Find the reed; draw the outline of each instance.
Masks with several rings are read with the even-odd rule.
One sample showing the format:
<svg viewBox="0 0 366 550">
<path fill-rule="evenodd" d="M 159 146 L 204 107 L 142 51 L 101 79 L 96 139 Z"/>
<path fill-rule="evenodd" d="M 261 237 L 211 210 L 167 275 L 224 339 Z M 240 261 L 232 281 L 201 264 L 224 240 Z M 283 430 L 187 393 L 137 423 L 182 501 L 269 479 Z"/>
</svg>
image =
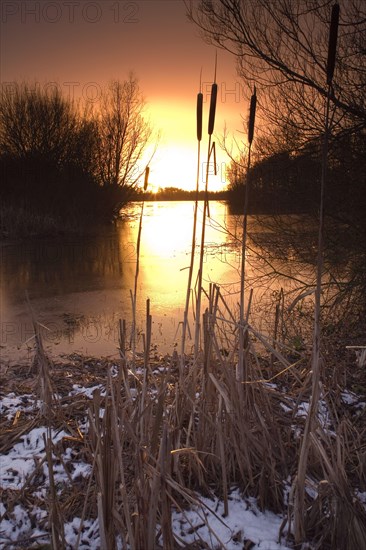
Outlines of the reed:
<svg viewBox="0 0 366 550">
<path fill-rule="evenodd" d="M 256 108 L 257 100 L 256 89 L 254 86 L 254 91 L 251 97 L 250 106 L 250 111 L 248 129 L 248 155 L 246 179 L 244 203 L 242 238 L 241 267 L 240 290 L 240 321 L 239 344 L 239 353 L 237 371 L 237 377 L 238 381 L 243 382 L 247 377 L 247 366 L 246 364 L 248 356 L 247 349 L 247 332 L 245 326 L 245 281 L 246 283 L 245 271 L 247 244 L 247 234 L 248 214 L 249 196 L 250 176 L 251 150 L 254 134 Z"/>
<path fill-rule="evenodd" d="M 334 71 L 336 52 L 339 16 L 340 10 L 338 3 L 333 5 L 331 18 L 326 75 L 328 89 L 326 101 L 326 110 L 324 126 L 324 135 L 322 153 L 322 167 L 320 187 L 319 209 L 318 242 L 316 276 L 316 284 L 314 314 L 314 324 L 312 348 L 311 370 L 312 384 L 308 415 L 305 427 L 299 458 L 295 504 L 295 539 L 298 544 L 305 538 L 305 482 L 310 443 L 314 438 L 320 393 L 321 375 L 321 360 L 320 356 L 321 342 L 321 301 L 324 255 L 324 201 L 327 173 L 328 144 L 331 130 L 330 123 L 330 101 L 332 90 L 332 80 Z"/>
<path fill-rule="evenodd" d="M 130 291 L 131 300 L 132 306 L 132 324 L 130 341 L 130 345 L 132 352 L 132 363 L 134 363 L 136 354 L 136 318 L 137 298 L 138 278 L 139 274 L 140 254 L 141 238 L 143 217 L 144 207 L 144 201 L 142 201 L 141 209 L 140 214 L 139 225 L 136 248 L 136 265 L 134 283 L 134 292 Z M 145 170 L 144 181 L 144 191 L 146 191 L 148 186 L 148 181 L 150 170 L 148 165 Z"/>
<path fill-rule="evenodd" d="M 195 506 L 203 525 L 207 519 L 198 493 L 223 498 L 225 515 L 230 513 L 230 489 L 238 486 L 245 497 L 256 497 L 261 508 L 287 514 L 290 529 L 295 513 L 293 500 L 287 505 L 284 496 L 284 481 L 292 476 L 296 490 L 296 472 L 300 447 L 299 434 L 305 434 L 306 421 L 298 412 L 306 402 L 308 372 L 304 367 L 309 359 L 306 354 L 292 364 L 286 354 L 288 349 L 271 335 L 267 338 L 253 327 L 246 316 L 251 358 L 250 378 L 238 385 L 235 369 L 235 352 L 239 338 L 239 323 L 217 285 L 211 285 L 207 298 L 208 306 L 204 316 L 204 367 L 192 357 L 190 366 L 179 373 L 171 358 L 155 363 L 145 355 L 133 371 L 127 369 L 122 356 L 117 374 L 108 364 L 89 366 L 87 374 L 82 359 L 79 368 L 90 381 L 94 367 L 97 377 L 91 381 L 103 384 L 105 391 L 96 390 L 90 402 L 66 395 L 58 415 L 49 416 L 50 427 L 62 425 L 71 431 L 76 418 L 88 417 L 88 429 L 82 436 L 74 429 L 70 438 L 81 456 L 87 457 L 91 465 L 91 476 L 80 490 L 83 497 L 78 543 L 82 540 L 82 525 L 86 518 L 97 518 L 102 548 L 114 549 L 117 545 L 133 550 L 163 548 L 169 550 L 182 544 L 179 535 L 172 532 L 172 507 L 184 514 L 185 507 Z M 304 540 L 311 541 L 320 548 L 365 548 L 365 513 L 353 490 L 356 478 L 366 484 L 363 453 L 365 428 L 361 418 L 342 416 L 338 388 L 325 387 L 321 393 L 332 420 L 332 432 L 317 418 L 309 437 L 309 453 L 304 484 L 311 478 L 317 490 L 317 498 L 306 497 L 304 512 Z M 21 502 L 28 497 L 25 489 L 31 486 L 46 461 L 50 472 L 48 511 L 51 538 L 55 546 L 63 548 L 62 527 L 66 509 L 63 499 L 58 494 L 52 472 L 59 454 L 48 435 L 46 443 L 46 455 L 33 477 L 28 479 L 19 498 Z M 50 372 L 55 391 L 65 393 L 65 365 L 54 366 Z M 148 348 L 151 319 L 150 310 L 147 302 L 145 352 Z M 225 542 L 211 529 L 212 547 L 225 547 Z M 20 436 L 25 430 L 20 421 L 13 429 Z M 222 353 L 222 334 L 230 353 Z M 260 343 L 260 355 L 256 350 L 256 342 Z M 45 418 L 39 414 L 38 421 L 43 423 Z M 73 361 L 74 377 L 78 370 Z M 5 425 L 1 435 L 10 429 Z"/>
<path fill-rule="evenodd" d="M 192 237 L 190 261 L 188 278 L 186 296 L 183 323 L 181 346 L 181 372 L 184 366 L 185 348 L 187 329 L 189 329 L 188 322 L 188 318 L 190 298 L 192 290 L 192 280 L 193 274 L 196 243 L 197 222 L 198 208 L 199 186 L 201 155 L 202 125 L 203 117 L 203 95 L 201 90 L 202 86 L 202 71 L 201 69 L 200 80 L 200 90 L 197 95 L 196 114 L 197 147 L 197 159 L 196 182 L 196 192 L 194 208 L 194 213 Z"/>
<path fill-rule="evenodd" d="M 200 349 L 201 317 L 202 287 L 203 273 L 203 265 L 205 245 L 206 218 L 209 213 L 208 196 L 209 168 L 212 155 L 215 154 L 215 146 L 212 142 L 212 136 L 214 129 L 218 86 L 216 82 L 217 64 L 217 54 L 216 52 L 214 77 L 214 81 L 211 87 L 210 106 L 208 128 L 208 134 L 209 136 L 206 166 L 205 185 L 205 195 L 202 220 L 202 226 L 200 246 L 200 253 L 197 280 L 196 316 L 195 332 L 194 353 L 196 360 Z M 215 171 L 216 169 L 216 162 L 215 164 Z"/>
<path fill-rule="evenodd" d="M 115 532 L 112 518 L 116 496 L 115 493 L 118 469 L 117 466 L 116 456 L 113 450 L 113 433 L 111 413 L 111 408 L 107 401 L 102 409 L 102 401 L 99 389 L 94 392 L 93 398 L 89 412 L 90 439 L 93 455 L 95 458 L 95 472 L 98 490 L 97 491 L 97 504 L 99 527 L 101 538 L 101 547 L 105 550 L 109 549 L 113 550 L 115 546 Z M 107 390 L 107 395 L 111 392 Z"/>
<path fill-rule="evenodd" d="M 47 429 L 47 436 L 43 433 L 43 438 L 45 447 L 47 466 L 48 466 L 49 486 L 48 504 L 49 510 L 49 526 L 51 534 L 51 540 L 52 548 L 59 548 L 62 550 L 66 548 L 66 545 L 64 533 L 64 519 L 57 496 L 56 486 L 54 476 L 54 463 L 52 455 L 53 446 L 50 427 Z"/>
</svg>

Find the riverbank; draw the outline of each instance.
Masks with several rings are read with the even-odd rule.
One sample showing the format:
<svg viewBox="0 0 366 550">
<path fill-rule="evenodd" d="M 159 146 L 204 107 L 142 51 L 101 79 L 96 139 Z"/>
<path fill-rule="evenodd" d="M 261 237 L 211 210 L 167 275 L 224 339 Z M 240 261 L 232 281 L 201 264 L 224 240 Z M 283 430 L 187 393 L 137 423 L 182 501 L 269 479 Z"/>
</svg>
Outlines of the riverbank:
<svg viewBox="0 0 366 550">
<path fill-rule="evenodd" d="M 3 204 L 0 207 L 0 245 L 4 243 L 27 239 L 56 238 L 63 238 L 95 235 L 101 230 L 112 227 L 119 221 L 124 220 L 134 203 L 138 204 L 144 201 L 148 203 L 182 203 L 189 202 L 194 203 L 196 198 L 196 192 L 179 190 L 175 192 L 162 190 L 158 193 L 136 193 L 122 209 L 119 216 L 107 223 L 98 222 L 92 217 L 78 215 L 66 218 L 62 215 L 58 216 L 28 208 Z M 208 194 L 209 201 L 218 201 L 226 205 L 229 213 L 236 216 L 242 215 L 243 211 L 242 205 L 227 191 L 213 192 Z M 249 208 L 249 214 L 255 216 L 267 216 L 296 215 L 307 214 L 300 209 L 275 209 L 270 206 L 257 206 Z M 198 199 L 200 205 L 205 199 L 205 193 L 200 191 Z"/>
<path fill-rule="evenodd" d="M 25 240 L 44 239 L 58 239 L 82 236 L 91 236 L 97 233 L 99 228 L 110 227 L 112 223 L 92 223 L 90 219 L 83 217 L 66 218 L 61 215 L 57 216 L 22 207 L 16 207 L 2 204 L 0 207 L 0 246 L 4 244 Z"/>
</svg>

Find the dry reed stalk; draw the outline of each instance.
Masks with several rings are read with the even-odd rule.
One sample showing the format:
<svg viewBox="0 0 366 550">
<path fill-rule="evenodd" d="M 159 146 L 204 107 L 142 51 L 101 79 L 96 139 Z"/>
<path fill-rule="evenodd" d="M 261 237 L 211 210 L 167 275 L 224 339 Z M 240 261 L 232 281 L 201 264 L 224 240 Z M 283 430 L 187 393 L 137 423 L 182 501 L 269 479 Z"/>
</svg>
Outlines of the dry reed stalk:
<svg viewBox="0 0 366 550">
<path fill-rule="evenodd" d="M 248 324 L 248 331 L 250 332 L 264 345 L 265 349 L 272 353 L 272 354 L 285 368 L 290 367 L 291 364 L 286 357 L 282 354 L 274 347 L 273 346 L 265 336 L 258 331 L 252 326 Z"/>
<path fill-rule="evenodd" d="M 52 367 L 52 363 L 44 350 L 42 336 L 40 330 L 40 324 L 35 321 L 33 311 L 31 310 L 33 321 L 35 344 L 35 353 L 32 364 L 31 372 L 37 372 L 37 386 L 41 403 L 40 414 L 49 422 L 52 416 L 54 416 L 56 412 L 60 412 L 60 408 L 57 401 L 54 386 L 52 380 L 50 371 Z"/>
<path fill-rule="evenodd" d="M 330 33 L 328 45 L 327 82 L 328 88 L 326 104 L 325 125 L 322 153 L 322 166 L 320 190 L 319 209 L 318 248 L 314 316 L 313 343 L 311 364 L 312 376 L 312 386 L 309 410 L 306 421 L 299 459 L 294 511 L 295 541 L 299 544 L 305 537 L 304 509 L 305 493 L 305 480 L 310 442 L 314 431 L 318 407 L 321 363 L 320 357 L 321 337 L 321 301 L 324 252 L 324 200 L 327 171 L 328 145 L 330 134 L 330 101 L 332 90 L 332 81 L 334 69 L 336 52 L 339 16 L 340 7 L 337 3 L 333 5 L 331 18 Z"/>
<path fill-rule="evenodd" d="M 140 216 L 138 234 L 137 240 L 136 257 L 136 266 L 134 284 L 134 293 L 130 292 L 131 296 L 132 308 L 132 324 L 130 344 L 132 351 L 132 364 L 134 364 L 136 351 L 136 317 L 137 295 L 137 290 L 139 270 L 141 238 L 144 207 L 144 199 L 142 202 Z M 144 185 L 144 191 L 146 191 L 148 185 L 148 181 L 150 169 L 147 165 L 145 170 Z"/>
<path fill-rule="evenodd" d="M 130 509 L 129 497 L 127 489 L 127 479 L 123 454 L 124 440 L 125 438 L 124 431 L 126 424 L 125 418 L 127 413 L 125 404 L 122 404 L 117 393 L 117 400 L 115 397 L 115 392 L 111 391 L 112 421 L 112 433 L 114 445 L 116 452 L 116 459 L 118 463 L 119 477 L 120 481 L 119 488 L 119 493 L 122 503 L 122 509 L 123 517 L 121 522 L 127 532 L 127 539 L 131 549 L 136 549 L 135 541 Z M 125 545 L 127 548 L 126 534 L 119 529 L 119 534 L 121 535 Z M 110 372 L 109 373 L 110 388 L 112 386 L 112 382 Z"/>
<path fill-rule="evenodd" d="M 212 346 L 212 341 L 214 332 L 214 328 L 216 323 L 216 316 L 218 308 L 219 292 L 219 287 L 215 284 L 210 283 L 209 292 L 209 304 L 205 315 L 204 348 L 204 371 L 206 375 L 207 375 L 211 358 Z"/>
<path fill-rule="evenodd" d="M 95 469 L 96 460 L 96 456 L 95 454 L 93 459 L 92 466 L 92 467 L 89 479 L 85 496 L 84 503 L 81 515 L 79 528 L 75 545 L 75 550 L 78 550 L 79 547 L 82 534 L 84 522 L 85 521 L 87 505 L 88 505 L 88 501 L 91 490 L 94 473 Z"/>
<path fill-rule="evenodd" d="M 89 419 L 92 448 L 96 459 L 95 464 L 95 474 L 97 485 L 97 502 L 99 526 L 106 550 L 113 550 L 115 547 L 115 530 L 113 518 L 116 499 L 115 491 L 116 487 L 118 469 L 115 454 L 113 451 L 112 414 L 113 410 L 111 406 L 110 399 L 111 387 L 107 383 L 104 413 L 101 419 L 101 396 L 99 390 L 95 390 L 89 413 Z"/>
<path fill-rule="evenodd" d="M 161 439 L 166 397 L 166 384 L 163 378 L 160 385 L 155 378 L 151 377 L 152 390 L 157 390 L 157 397 L 147 386 L 147 380 L 145 376 L 138 385 L 136 399 L 132 401 L 131 392 L 128 388 L 128 380 L 123 370 L 122 385 L 118 377 L 112 380 L 109 373 L 109 393 L 111 428 L 113 443 L 109 452 L 115 453 L 120 482 L 118 486 L 118 492 L 120 505 L 117 516 L 114 511 L 114 523 L 126 544 L 133 550 L 153 547 L 157 530 L 158 518 L 162 508 L 162 497 L 159 489 L 161 476 L 159 472 L 160 464 L 158 458 L 162 446 Z M 128 460 L 132 460 L 127 470 L 124 454 Z M 121 398 L 119 394 L 123 389 L 126 397 Z"/>
<path fill-rule="evenodd" d="M 254 91 L 251 97 L 248 131 L 248 141 L 249 145 L 248 150 L 248 157 L 246 179 L 244 203 L 242 239 L 240 290 L 240 315 L 239 338 L 239 356 L 237 370 L 237 379 L 241 382 L 247 379 L 247 366 L 245 362 L 246 357 L 247 339 L 247 332 L 244 320 L 245 316 L 245 285 L 246 277 L 245 271 L 247 244 L 247 231 L 248 215 L 249 193 L 249 188 L 250 182 L 249 178 L 251 158 L 251 150 L 254 134 L 255 119 L 257 99 L 256 93 L 256 89 L 254 86 Z"/>
<path fill-rule="evenodd" d="M 197 95 L 196 117 L 197 121 L 197 160 L 196 183 L 196 193 L 194 209 L 194 214 L 192 238 L 190 262 L 187 287 L 186 298 L 184 313 L 181 347 L 181 376 L 184 365 L 185 346 L 187 328 L 188 324 L 188 318 L 189 304 L 191 292 L 195 253 L 197 224 L 198 202 L 199 186 L 200 166 L 202 131 L 203 107 L 203 95 L 201 89 L 202 75 L 202 71 L 201 69 L 200 80 L 200 91 Z"/>
<path fill-rule="evenodd" d="M 146 304 L 146 336 L 144 339 L 144 368 L 142 385 L 141 398 L 139 403 L 140 425 L 140 430 L 141 444 L 143 444 L 147 436 L 145 425 L 146 407 L 146 399 L 148 391 L 149 383 L 149 355 L 151 339 L 152 319 L 150 312 L 150 301 L 151 300 L 147 299 Z"/>
<path fill-rule="evenodd" d="M 147 372 L 149 367 L 149 363 L 151 343 L 152 323 L 152 317 L 150 313 L 150 299 L 146 299 L 146 334 L 144 354 L 144 366 L 145 372 Z"/>
<path fill-rule="evenodd" d="M 272 344 L 274 349 L 276 349 L 279 331 L 282 334 L 282 330 L 280 324 L 283 319 L 283 301 L 284 295 L 283 290 L 281 287 L 280 295 L 275 307 L 275 316 L 273 332 L 273 339 Z M 274 363 L 274 357 L 271 353 L 270 363 L 272 368 Z"/>
<path fill-rule="evenodd" d="M 186 482 L 190 482 L 195 476 L 199 481 L 199 483 L 203 483 L 203 477 L 201 469 L 202 464 L 195 453 L 196 446 L 197 398 L 197 389 L 201 384 L 201 380 L 203 376 L 203 370 L 199 364 L 195 361 L 191 366 L 183 381 L 176 389 L 176 393 L 174 401 L 174 423 L 177 429 L 174 444 L 175 449 L 180 449 L 179 453 L 175 453 L 173 463 L 174 472 L 179 476 L 181 482 L 183 482 L 183 476 L 181 475 L 180 460 L 184 455 L 185 464 Z"/>
<path fill-rule="evenodd" d="M 160 508 L 160 519 L 161 533 L 163 541 L 163 548 L 167 549 L 174 548 L 174 538 L 171 521 L 170 488 L 167 482 L 167 478 L 171 476 L 171 438 L 169 432 L 167 420 L 164 422 L 160 439 L 160 446 L 156 470 L 155 480 L 157 483 L 152 491 L 152 499 L 161 502 Z M 155 518 L 154 529 L 156 533 L 156 520 Z M 151 550 L 154 550 L 155 546 L 151 546 Z M 148 535 L 152 538 L 153 532 Z"/>
<path fill-rule="evenodd" d="M 211 333 L 212 350 L 218 355 L 210 361 L 209 385 L 203 383 L 204 377 L 201 371 L 201 392 L 198 400 L 187 400 L 184 405 L 185 409 L 191 408 L 191 414 L 187 432 L 187 444 L 192 445 L 203 459 L 204 477 L 199 483 L 215 483 L 218 479 L 241 480 L 241 485 L 257 496 L 262 506 L 267 506 L 278 511 L 283 508 L 282 480 L 289 473 L 286 464 L 288 458 L 288 451 L 285 446 L 291 439 L 291 422 L 285 427 L 278 425 L 280 396 L 273 389 L 266 389 L 258 358 L 256 367 L 252 374 L 252 384 L 247 388 L 245 401 L 242 395 L 242 385 L 238 385 L 233 370 L 233 361 L 229 362 L 230 356 L 222 358 L 215 333 L 216 323 Z M 262 341 L 270 352 L 275 353 L 278 360 L 288 369 L 292 365 L 262 336 Z M 219 430 L 212 418 L 224 418 Z M 225 442 L 225 460 L 222 459 L 223 442 Z M 193 464 L 190 464 L 192 476 L 196 475 Z M 211 293 L 211 304 L 215 303 Z M 229 318 L 228 325 L 234 322 Z M 273 413 L 275 403 L 277 412 Z"/>
<path fill-rule="evenodd" d="M 339 455 L 341 443 L 339 435 L 335 442 L 336 449 L 332 448 L 331 442 L 322 429 L 319 434 L 310 434 L 312 444 L 320 459 L 324 472 L 324 480 L 319 483 L 318 495 L 308 510 L 306 527 L 308 531 L 312 530 L 312 537 L 330 543 L 331 547 L 338 550 L 366 549 L 366 513 L 360 502 L 355 498 L 350 489 L 343 462 Z M 330 451 L 326 451 L 324 443 Z"/>
<path fill-rule="evenodd" d="M 119 319 L 119 323 L 118 327 L 119 329 L 118 333 L 119 341 L 119 350 L 120 356 L 122 360 L 126 365 L 126 323 L 125 319 Z"/>
<path fill-rule="evenodd" d="M 52 445 L 51 429 L 47 428 L 47 437 L 43 433 L 43 438 L 45 447 L 46 457 L 48 467 L 49 485 L 48 510 L 49 513 L 48 520 L 51 533 L 51 543 L 53 548 L 63 550 L 66 546 L 64 531 L 64 520 L 58 499 L 54 476 L 52 451 L 53 443 Z"/>
<path fill-rule="evenodd" d="M 228 527 L 221 517 L 211 508 L 206 504 L 200 500 L 196 493 L 189 489 L 178 484 L 171 476 L 167 476 L 166 482 L 172 490 L 175 493 L 181 497 L 190 506 L 195 508 L 198 516 L 202 521 L 203 525 L 205 525 L 210 533 L 211 541 L 211 548 L 216 548 L 215 540 L 219 544 L 219 548 L 225 549 L 225 545 L 209 524 L 204 510 L 208 510 L 224 527 Z M 207 548 L 207 544 L 203 541 L 196 530 L 196 529 L 187 516 L 185 516 L 186 521 L 191 525 L 192 532 L 196 532 L 197 538 L 203 545 L 203 547 Z M 170 498 L 175 507 L 184 514 L 184 510 L 173 496 L 170 495 Z M 166 550 L 171 550 L 168 546 Z M 176 535 L 174 536 L 179 540 Z M 202 512 L 199 511 L 201 508 Z"/>
<path fill-rule="evenodd" d="M 208 211 L 208 193 L 209 167 L 212 154 L 215 146 L 211 145 L 214 128 L 218 87 L 216 82 L 217 62 L 217 55 L 216 53 L 215 64 L 214 82 L 211 87 L 210 109 L 209 114 L 208 132 L 209 136 L 206 167 L 205 186 L 205 194 L 203 211 L 200 250 L 199 264 L 197 280 L 196 318 L 195 333 L 194 354 L 196 360 L 199 354 L 200 346 L 201 318 L 202 285 L 203 277 L 203 266 L 205 243 L 206 219 Z"/>
<path fill-rule="evenodd" d="M 221 466 L 222 489 L 222 493 L 224 504 L 224 518 L 228 515 L 229 511 L 228 504 L 228 480 L 225 447 L 224 436 L 222 428 L 222 423 L 223 425 L 225 419 L 223 415 L 222 405 L 223 399 L 220 393 L 219 399 L 218 414 L 217 420 L 218 430 L 218 436 L 219 450 Z"/>
<path fill-rule="evenodd" d="M 155 538 L 157 530 L 158 521 L 158 517 L 161 510 L 161 505 L 164 495 L 160 493 L 160 487 L 161 473 L 159 473 L 159 455 L 161 458 L 164 452 L 164 448 L 162 443 L 163 425 L 163 418 L 166 390 L 165 386 L 161 390 L 156 407 L 156 413 L 154 416 L 145 414 L 145 410 L 143 415 L 144 425 L 143 430 L 145 434 L 144 445 L 139 444 L 136 450 L 137 454 L 137 460 L 136 481 L 135 485 L 137 510 L 136 511 L 138 515 L 135 528 L 136 549 L 141 548 L 153 549 L 155 546 Z"/>
</svg>

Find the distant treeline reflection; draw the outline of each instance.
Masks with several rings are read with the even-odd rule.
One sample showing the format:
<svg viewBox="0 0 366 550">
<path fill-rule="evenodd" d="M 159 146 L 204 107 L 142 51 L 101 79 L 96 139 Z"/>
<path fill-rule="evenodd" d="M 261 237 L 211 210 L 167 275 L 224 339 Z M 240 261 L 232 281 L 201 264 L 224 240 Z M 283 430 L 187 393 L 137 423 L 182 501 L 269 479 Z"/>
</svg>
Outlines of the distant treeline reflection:
<svg viewBox="0 0 366 550">
<path fill-rule="evenodd" d="M 136 190 L 132 196 L 132 201 L 193 201 L 197 199 L 201 201 L 205 200 L 205 191 L 199 191 L 198 193 L 194 190 L 190 191 L 181 189 L 176 187 L 168 187 L 157 190 L 157 192 L 144 192 L 140 190 Z M 229 200 L 229 192 L 224 190 L 225 191 L 211 192 L 208 193 L 208 200 Z"/>
</svg>

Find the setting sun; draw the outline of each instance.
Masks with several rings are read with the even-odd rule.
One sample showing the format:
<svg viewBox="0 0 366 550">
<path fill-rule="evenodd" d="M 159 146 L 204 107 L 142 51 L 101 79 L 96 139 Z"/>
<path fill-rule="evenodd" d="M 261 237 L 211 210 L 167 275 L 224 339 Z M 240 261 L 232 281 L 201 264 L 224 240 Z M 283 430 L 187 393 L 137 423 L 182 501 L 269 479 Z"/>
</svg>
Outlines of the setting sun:
<svg viewBox="0 0 366 550">
<path fill-rule="evenodd" d="M 186 190 L 191 191 L 196 189 L 197 173 L 197 146 L 192 138 L 192 145 L 182 142 L 182 144 L 164 145 L 159 146 L 150 164 L 149 190 L 156 193 L 160 188 L 171 187 L 175 187 Z M 226 185 L 226 171 L 227 163 L 224 159 L 224 155 L 219 153 L 217 156 L 216 167 L 217 175 L 214 174 L 214 165 L 210 162 L 209 169 L 209 182 L 208 186 L 210 191 L 218 191 L 223 189 Z M 199 189 L 203 190 L 205 186 L 205 182 L 207 165 L 206 158 L 207 152 L 205 147 L 202 147 L 200 161 L 199 184 Z"/>
<path fill-rule="evenodd" d="M 183 189 L 192 190 L 196 188 L 196 168 L 197 162 L 194 151 L 191 147 L 182 144 L 181 146 L 174 145 L 170 145 L 163 146 L 157 150 L 156 154 L 151 163 L 150 184 L 153 190 L 164 187 L 178 187 Z"/>
<path fill-rule="evenodd" d="M 157 97 L 147 97 L 146 114 L 158 138 L 148 147 L 142 160 L 142 166 L 149 164 L 150 169 L 149 186 L 149 192 L 157 192 L 160 188 L 173 187 L 189 191 L 196 190 L 197 174 L 196 106 L 196 94 L 198 90 L 195 84 L 187 95 L 173 98 L 167 98 L 163 102 Z M 238 104 L 234 110 L 232 105 L 228 105 L 220 91 L 213 139 L 216 143 L 216 176 L 213 161 L 209 166 L 209 191 L 220 191 L 226 188 L 227 184 L 226 175 L 227 167 L 230 160 L 227 154 L 220 148 L 219 143 L 228 119 L 232 127 L 239 118 L 237 112 Z M 201 145 L 199 177 L 199 189 L 203 190 L 205 186 L 207 166 L 207 157 L 208 137 L 207 130 L 210 93 L 204 94 L 203 109 L 203 133 Z M 224 85 L 220 83 L 219 92 Z"/>
</svg>

